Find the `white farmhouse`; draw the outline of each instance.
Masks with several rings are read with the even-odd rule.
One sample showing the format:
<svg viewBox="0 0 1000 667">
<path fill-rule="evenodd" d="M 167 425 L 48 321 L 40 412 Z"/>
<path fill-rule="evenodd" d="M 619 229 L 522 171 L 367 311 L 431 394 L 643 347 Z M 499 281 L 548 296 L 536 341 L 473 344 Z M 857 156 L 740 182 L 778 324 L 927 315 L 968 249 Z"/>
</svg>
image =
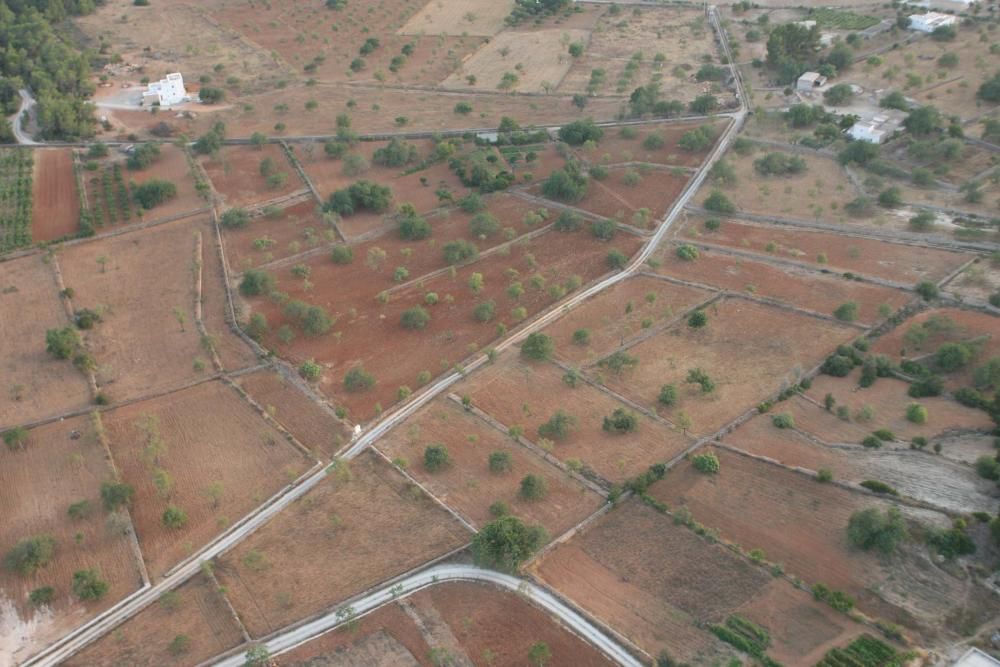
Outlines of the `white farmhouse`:
<svg viewBox="0 0 1000 667">
<path fill-rule="evenodd" d="M 860 120 L 850 127 L 847 133 L 851 138 L 856 140 L 865 141 L 869 143 L 880 144 L 887 140 L 892 134 L 898 130 L 900 124 L 898 119 L 885 115 L 879 114 L 867 120 Z"/>
<path fill-rule="evenodd" d="M 955 16 L 933 12 L 929 12 L 924 14 L 915 14 L 909 16 L 910 22 L 910 29 L 926 33 L 931 33 L 938 28 L 943 26 L 954 25 L 959 20 Z"/>
<path fill-rule="evenodd" d="M 147 88 L 142 97 L 143 103 L 152 105 L 157 104 L 163 106 L 169 106 L 180 103 L 187 97 L 187 93 L 184 87 L 183 78 L 180 73 L 169 73 L 166 78 L 159 81 L 150 83 Z"/>
</svg>

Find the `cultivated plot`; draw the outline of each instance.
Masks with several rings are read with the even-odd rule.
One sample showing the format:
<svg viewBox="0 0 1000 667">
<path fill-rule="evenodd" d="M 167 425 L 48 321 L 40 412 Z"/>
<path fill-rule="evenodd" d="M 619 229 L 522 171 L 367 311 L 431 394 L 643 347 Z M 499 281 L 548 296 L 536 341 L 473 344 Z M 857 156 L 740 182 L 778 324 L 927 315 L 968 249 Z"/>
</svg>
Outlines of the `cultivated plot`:
<svg viewBox="0 0 1000 667">
<path fill-rule="evenodd" d="M 74 234 L 77 230 L 80 220 L 80 198 L 77 190 L 72 151 L 68 149 L 35 150 L 33 186 L 31 237 L 33 241 L 50 241 Z"/>
</svg>

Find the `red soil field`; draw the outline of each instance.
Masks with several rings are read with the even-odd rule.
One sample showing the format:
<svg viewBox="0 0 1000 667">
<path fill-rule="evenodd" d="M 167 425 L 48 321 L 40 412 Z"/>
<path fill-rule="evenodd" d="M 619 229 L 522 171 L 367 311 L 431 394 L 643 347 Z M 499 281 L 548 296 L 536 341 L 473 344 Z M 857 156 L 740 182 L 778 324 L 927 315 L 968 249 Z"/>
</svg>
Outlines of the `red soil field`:
<svg viewBox="0 0 1000 667">
<path fill-rule="evenodd" d="M 215 572 L 252 636 L 258 637 L 326 608 L 464 545 L 471 537 L 464 527 L 373 453 L 364 453 L 310 492 L 224 556 Z"/>
<path fill-rule="evenodd" d="M 683 134 L 702 125 L 701 123 L 653 123 L 629 127 L 636 132 L 636 136 L 630 139 L 622 136 L 620 127 L 607 127 L 603 137 L 593 149 L 581 148 L 574 149 L 580 156 L 592 164 L 614 164 L 630 162 L 643 162 L 653 164 L 697 167 L 711 150 L 712 146 L 703 151 L 693 152 L 682 149 L 678 146 L 678 141 Z M 651 134 L 663 138 L 663 144 L 660 148 L 648 149 L 642 144 Z M 708 125 L 717 137 L 725 128 L 727 121 Z"/>
<path fill-rule="evenodd" d="M 216 156 L 199 158 L 216 191 L 220 192 L 226 207 L 241 207 L 262 205 L 269 201 L 285 197 L 306 187 L 295 168 L 289 161 L 280 145 L 276 144 L 266 144 L 259 148 L 250 146 L 224 146 Z M 267 184 L 267 179 L 260 172 L 260 162 L 266 158 L 271 158 L 275 164 L 275 173 L 284 173 L 287 177 L 285 183 L 274 189 Z"/>
<path fill-rule="evenodd" d="M 31 256 L 0 263 L 0 310 L 10 316 L 0 317 L 0 375 L 3 385 L 0 390 L 0 430 L 87 406 L 91 397 L 86 379 L 70 362 L 57 360 L 47 353 L 44 335 L 45 330 L 68 326 L 70 322 L 59 296 L 59 290 L 53 270 L 40 256 Z"/>
<path fill-rule="evenodd" d="M 104 419 L 113 455 L 124 479 L 135 488 L 133 519 L 150 574 L 154 579 L 281 489 L 307 469 L 310 463 L 231 388 L 215 380 L 148 401 L 138 402 L 108 413 Z M 172 504 L 187 513 L 187 523 L 179 529 L 166 528 L 161 521 L 162 513 Z M 154 478 L 157 470 L 164 470 L 173 484 L 158 486 Z M 212 486 L 217 486 L 218 501 L 213 499 Z"/>
<path fill-rule="evenodd" d="M 150 210 L 141 212 L 141 218 L 147 221 L 160 219 L 205 209 L 208 205 L 196 189 L 189 162 L 183 150 L 171 144 L 160 144 L 161 155 L 147 168 L 140 171 L 130 171 L 126 169 L 124 175 L 127 183 L 141 184 L 151 179 L 161 179 L 173 183 L 177 189 L 177 196 Z"/>
<path fill-rule="evenodd" d="M 678 232 L 678 236 L 694 238 L 701 242 L 726 246 L 763 254 L 768 254 L 839 271 L 847 271 L 912 285 L 924 280 L 939 281 L 970 259 L 969 255 L 950 251 L 891 243 L 863 238 L 847 238 L 841 235 L 801 230 L 779 226 L 768 226 L 732 220 L 724 220 L 715 232 L 704 230 L 702 218 L 694 216 L 689 218 Z M 826 256 L 826 263 L 822 264 L 817 260 L 821 254 Z M 770 254 L 766 249 L 769 244 L 774 244 L 775 250 Z"/>
<path fill-rule="evenodd" d="M 59 258 L 66 286 L 75 290 L 74 307 L 79 308 L 106 307 L 102 321 L 84 335 L 98 363 L 98 384 L 116 401 L 178 386 L 209 372 L 211 361 L 203 349 L 194 320 L 195 280 L 192 271 L 196 247 L 195 233 L 202 227 L 187 221 L 158 226 L 139 235 L 125 235 L 73 246 L 65 250 Z M 196 357 L 206 361 L 206 370 L 200 372 L 192 368 Z M 178 321 L 177 312 L 185 319 L 183 325 Z M 101 257 L 107 261 L 103 266 L 97 262 Z"/>
<path fill-rule="evenodd" d="M 316 404 L 303 392 L 277 372 L 267 370 L 242 377 L 238 380 L 239 385 L 276 420 L 319 458 L 331 458 L 350 438 L 350 430 L 332 414 Z"/>
<path fill-rule="evenodd" d="M 73 168 L 73 154 L 71 149 L 34 150 L 33 198 L 32 203 L 32 240 L 37 241 L 48 241 L 74 234 L 77 230 L 79 221 L 80 205 Z"/>
<path fill-rule="evenodd" d="M 711 285 L 736 292 L 747 292 L 764 297 L 774 298 L 794 306 L 825 315 L 831 315 L 837 307 L 848 301 L 855 301 L 859 306 L 858 323 L 870 324 L 883 319 L 878 310 L 884 304 L 895 310 L 909 301 L 913 296 L 904 291 L 853 281 L 838 277 L 825 278 L 795 267 L 779 266 L 701 249 L 697 261 L 680 260 L 673 247 L 667 247 L 661 254 L 663 262 L 658 272 L 680 279 Z"/>
<path fill-rule="evenodd" d="M 863 612 L 917 629 L 919 621 L 940 621 L 960 598 L 954 597 L 965 585 L 942 570 L 925 565 L 924 556 L 904 550 L 891 560 L 880 559 L 875 553 L 850 548 L 845 529 L 852 512 L 869 507 L 888 507 L 888 501 L 830 484 L 818 484 L 814 478 L 736 454 L 718 450 L 721 469 L 718 475 L 705 475 L 686 463 L 672 469 L 664 480 L 653 485 L 648 493 L 671 507 L 686 506 L 698 522 L 719 530 L 723 539 L 738 544 L 745 551 L 762 548 L 768 561 L 782 563 L 787 573 L 802 578 L 808 585 L 822 583 L 853 596 Z M 900 506 L 904 515 L 941 528 L 950 523 L 942 514 Z M 918 578 L 906 574 L 918 568 L 923 574 Z"/>
<path fill-rule="evenodd" d="M 747 452 L 768 457 L 787 465 L 814 471 L 825 468 L 831 471 L 835 479 L 859 484 L 867 479 L 875 479 L 891 485 L 902 494 L 959 513 L 978 507 L 992 513 L 998 504 L 994 496 L 995 484 L 979 477 L 971 467 L 954 463 L 949 459 L 926 452 L 917 452 L 887 445 L 881 449 L 828 447 L 816 442 L 795 429 L 778 429 L 771 424 L 771 415 L 762 415 L 752 419 L 725 437 L 725 443 Z"/>
<path fill-rule="evenodd" d="M 837 378 L 826 375 L 817 375 L 806 395 L 822 404 L 827 393 L 833 394 L 839 405 L 844 404 L 850 406 L 852 418 L 857 422 L 856 412 L 865 405 L 874 408 L 874 418 L 867 422 L 857 425 L 870 431 L 882 428 L 890 429 L 900 439 L 909 440 L 916 436 L 923 436 L 929 439 L 947 432 L 975 430 L 987 432 L 994 428 L 994 423 L 984 411 L 964 406 L 950 399 L 942 397 L 927 397 L 915 399 L 906 394 L 910 384 L 895 378 L 880 378 L 869 388 L 859 388 L 860 369 L 845 378 Z M 906 408 L 913 403 L 918 403 L 927 409 L 928 417 L 926 424 L 914 424 L 906 419 Z M 831 429 L 815 433 L 822 439 L 833 442 L 844 442 L 841 431 Z M 836 423 L 845 423 L 837 418 Z"/>
<path fill-rule="evenodd" d="M 814 664 L 832 644 L 847 641 L 864 628 L 812 599 L 809 593 L 801 591 L 720 545 L 713 544 L 634 499 L 601 518 L 587 530 L 545 556 L 533 569 L 543 580 L 655 656 L 663 649 L 676 659 L 696 664 L 710 664 L 732 650 L 695 624 L 723 622 L 730 613 L 743 615 L 770 631 L 774 643 L 767 653 L 785 664 Z"/>
<path fill-rule="evenodd" d="M 113 477 L 103 448 L 95 436 L 89 417 L 83 415 L 30 430 L 27 447 L 14 452 L 5 447 L 0 452 L 0 503 L 4 509 L 4 519 L 0 524 L 0 552 L 6 554 L 19 540 L 39 535 L 48 535 L 56 539 L 55 555 L 49 564 L 31 575 L 21 576 L 4 567 L 0 572 L 1 599 L 12 604 L 23 625 L 17 629 L 7 626 L 9 632 L 17 632 L 16 638 L 0 647 L 0 663 L 16 664 L 69 630 L 106 609 L 142 585 L 140 571 L 127 537 L 107 528 L 99 491 L 102 483 Z M 73 572 L 95 568 L 110 587 L 100 602 L 81 603 L 71 592 Z M 43 586 L 51 586 L 56 590 L 50 614 L 39 610 L 28 602 L 28 593 Z M 84 500 L 90 504 L 88 516 L 74 520 L 67 515 L 68 506 Z"/>
<path fill-rule="evenodd" d="M 807 369 L 818 363 L 838 345 L 853 337 L 854 331 L 842 325 L 788 312 L 768 306 L 731 298 L 714 303 L 706 309 L 709 324 L 701 329 L 692 329 L 684 321 L 628 349 L 628 354 L 639 359 L 639 364 L 619 377 L 604 372 L 604 380 L 610 388 L 652 409 L 657 409 L 657 399 L 662 384 L 674 384 L 678 391 L 679 399 L 676 405 L 661 412 L 674 422 L 682 411 L 691 419 L 693 431 L 702 435 L 712 433 L 780 389 L 783 383 L 796 381 L 795 370 Z M 692 368 L 701 368 L 717 385 L 712 393 L 703 394 L 697 385 L 684 382 Z"/>
<path fill-rule="evenodd" d="M 525 174 L 531 174 L 530 181 L 540 181 L 545 179 L 556 169 L 564 167 L 567 159 L 561 154 L 563 147 L 557 143 L 549 142 L 542 144 L 535 144 L 519 146 L 505 146 L 500 149 L 509 170 L 515 174 L 518 182 L 525 182 Z M 530 152 L 536 153 L 535 159 L 529 162 L 526 155 Z"/>
<path fill-rule="evenodd" d="M 950 308 L 931 309 L 911 318 L 889 333 L 879 338 L 872 346 L 871 353 L 887 354 L 892 360 L 899 360 L 902 354 L 908 357 L 921 357 L 935 352 L 942 343 L 960 341 L 978 341 L 977 353 L 971 362 L 963 369 L 944 376 L 945 386 L 951 390 L 971 385 L 974 369 L 994 357 L 1000 356 L 1000 338 L 997 334 L 998 328 L 998 319 L 988 314 L 975 311 Z M 904 337 L 911 327 L 925 322 L 933 316 L 942 316 L 951 320 L 952 327 L 947 331 L 931 336 L 919 347 L 907 343 Z"/>
<path fill-rule="evenodd" d="M 197 575 L 173 591 L 171 597 L 152 604 L 108 634 L 88 646 L 64 663 L 68 667 L 111 667 L 119 665 L 138 667 L 180 666 L 197 664 L 242 643 L 243 636 L 221 593 L 211 581 L 202 575 Z M 188 648 L 180 654 L 171 653 L 170 647 L 175 638 L 183 635 L 189 639 Z"/>
<path fill-rule="evenodd" d="M 601 497 L 486 423 L 446 397 L 431 403 L 379 442 L 377 447 L 393 460 L 401 458 L 408 462 L 407 470 L 433 494 L 458 512 L 472 524 L 480 527 L 494 518 L 489 509 L 492 502 L 501 501 L 511 508 L 511 513 L 531 523 L 543 525 L 551 537 L 558 536 L 598 509 L 603 502 Z M 452 461 L 444 471 L 428 472 L 423 464 L 423 451 L 430 444 L 445 445 Z M 519 494 L 520 481 L 528 473 L 545 479 L 546 496 L 533 502 L 522 499 Z M 507 452 L 512 460 L 512 470 L 506 473 L 490 473 L 487 459 L 493 451 Z"/>
<path fill-rule="evenodd" d="M 229 265 L 232 271 L 241 271 L 326 245 L 336 240 L 336 233 L 331 226 L 322 219 L 317 203 L 311 198 L 283 209 L 278 217 L 263 216 L 252 218 L 249 224 L 239 229 L 222 227 L 222 235 L 226 246 Z M 255 247 L 255 241 L 262 247 Z"/>
<path fill-rule="evenodd" d="M 523 426 L 525 438 L 533 442 L 539 440 L 538 427 L 560 409 L 576 418 L 577 424 L 566 438 L 556 441 L 552 454 L 563 461 L 578 459 L 584 466 L 610 482 L 620 482 L 646 470 L 652 464 L 666 461 L 681 452 L 693 442 L 681 432 L 653 419 L 639 415 L 640 425 L 636 432 L 620 435 L 607 433 L 601 429 L 603 418 L 624 405 L 610 395 L 580 380 L 574 389 L 562 381 L 563 371 L 556 365 L 545 363 L 530 363 L 511 359 L 481 369 L 453 389 L 457 395 L 471 395 L 474 405 L 507 426 Z"/>
<path fill-rule="evenodd" d="M 392 294 L 389 303 L 381 306 L 370 294 L 355 294 L 344 284 L 315 281 L 316 287 L 306 295 L 279 284 L 293 298 L 300 298 L 340 316 L 333 332 L 317 338 L 298 337 L 285 349 L 271 334 L 267 341 L 296 364 L 311 357 L 327 367 L 319 386 L 347 408 L 355 422 L 373 416 L 377 402 L 386 407 L 395 402 L 399 386 L 418 387 L 417 376 L 425 370 L 435 375 L 468 356 L 474 347 L 482 347 L 496 338 L 496 323 L 517 324 L 510 310 L 522 306 L 529 317 L 555 303 L 547 289 L 577 275 L 584 284 L 605 273 L 604 255 L 614 246 L 631 256 L 641 244 L 638 238 L 622 233 L 610 244 L 594 239 L 588 232 L 563 233 L 552 232 L 513 246 L 508 254 L 498 252 L 457 270 L 454 279 L 447 273 L 408 286 Z M 401 312 L 423 302 L 426 292 L 438 293 L 440 301 L 427 309 L 433 318 L 424 330 L 406 330 L 400 324 Z M 345 372 L 359 364 L 376 377 L 376 388 L 358 393 L 345 392 L 342 382 Z M 285 321 L 278 305 L 269 300 L 254 300 L 253 307 L 265 314 L 273 333 Z M 475 304 L 491 300 L 496 303 L 496 316 L 491 322 L 479 322 L 472 316 Z M 511 281 L 507 270 L 515 268 L 526 290 L 516 302 L 504 292 Z M 467 287 L 472 273 L 482 274 L 485 286 L 477 296 Z M 542 275 L 545 287 L 537 290 L 528 284 L 533 272 Z M 356 265 L 347 268 L 356 276 L 365 276 Z"/>
<path fill-rule="evenodd" d="M 588 364 L 609 354 L 626 340 L 644 331 L 643 325 L 648 322 L 652 327 L 660 324 L 690 307 L 711 297 L 713 293 L 693 287 L 684 286 L 647 276 L 639 275 L 618 283 L 575 308 L 546 329 L 546 333 L 554 339 L 556 355 L 561 360 L 575 364 Z M 588 329 L 589 341 L 583 345 L 573 342 L 573 333 L 580 329 Z"/>
<path fill-rule="evenodd" d="M 289 667 L 316 667 L 321 664 L 336 667 L 364 664 L 401 664 L 433 667 L 431 648 L 447 648 L 450 655 L 471 664 L 488 664 L 498 667 L 523 667 L 532 644 L 545 641 L 551 652 L 553 664 L 581 665 L 587 667 L 611 664 L 592 646 L 562 627 L 559 623 L 514 593 L 471 582 L 450 582 L 436 585 L 381 608 L 361 618 L 354 631 L 334 630 L 280 656 L 281 663 Z"/>
<path fill-rule="evenodd" d="M 690 178 L 687 172 L 676 174 L 665 168 L 650 169 L 644 172 L 639 169 L 612 168 L 608 170 L 608 177 L 600 182 L 591 178 L 587 193 L 580 201 L 573 203 L 575 207 L 606 218 L 612 218 L 625 223 L 632 223 L 632 216 L 639 208 L 648 208 L 651 213 L 649 227 L 664 216 Z M 625 185 L 622 181 L 624 175 L 631 170 L 641 175 L 641 183 L 633 186 Z M 540 189 L 532 191 L 540 194 Z"/>
</svg>

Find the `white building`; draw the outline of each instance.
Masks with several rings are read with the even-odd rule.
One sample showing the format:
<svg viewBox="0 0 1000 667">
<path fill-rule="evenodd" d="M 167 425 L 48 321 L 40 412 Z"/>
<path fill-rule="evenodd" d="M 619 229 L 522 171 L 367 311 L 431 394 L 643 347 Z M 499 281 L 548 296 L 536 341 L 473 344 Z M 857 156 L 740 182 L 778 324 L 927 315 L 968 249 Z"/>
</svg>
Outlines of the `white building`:
<svg viewBox="0 0 1000 667">
<path fill-rule="evenodd" d="M 977 0 L 909 0 L 903 4 L 929 9 L 956 12 L 963 12 L 971 10 L 973 5 L 977 4 Z"/>
<path fill-rule="evenodd" d="M 169 106 L 180 103 L 187 97 L 187 93 L 184 87 L 183 79 L 181 73 L 169 73 L 166 78 L 149 84 L 145 92 L 143 93 L 142 100 L 144 104 L 158 104 L 162 106 Z"/>
<path fill-rule="evenodd" d="M 909 16 L 910 22 L 910 29 L 926 33 L 931 33 L 938 28 L 943 26 L 954 25 L 958 21 L 957 17 L 945 14 L 934 12 L 930 12 L 923 14 L 915 14 Z"/>
<path fill-rule="evenodd" d="M 852 139 L 864 141 L 869 143 L 880 144 L 887 140 L 898 129 L 900 124 L 898 119 L 885 115 L 879 114 L 868 120 L 860 120 L 853 125 L 847 133 Z"/>
<path fill-rule="evenodd" d="M 808 92 L 825 84 L 827 79 L 823 76 L 816 72 L 804 72 L 798 79 L 796 85 L 796 90 L 804 92 Z"/>
<path fill-rule="evenodd" d="M 1000 665 L 1000 661 L 996 660 L 987 654 L 980 650 L 975 648 L 970 648 L 954 665 L 954 667 L 995 667 Z"/>
</svg>

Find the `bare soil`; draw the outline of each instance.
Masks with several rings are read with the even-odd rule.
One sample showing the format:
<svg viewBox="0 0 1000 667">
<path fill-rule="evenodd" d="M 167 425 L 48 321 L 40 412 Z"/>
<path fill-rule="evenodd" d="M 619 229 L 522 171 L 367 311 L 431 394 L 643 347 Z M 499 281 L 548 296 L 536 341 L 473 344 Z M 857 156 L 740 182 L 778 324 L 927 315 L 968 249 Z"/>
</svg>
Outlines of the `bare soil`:
<svg viewBox="0 0 1000 667">
<path fill-rule="evenodd" d="M 0 263 L 0 308 L 6 315 L 0 318 L 0 369 L 3 385 L 0 390 L 0 429 L 85 407 L 91 398 L 86 378 L 70 362 L 57 360 L 47 353 L 44 335 L 45 330 L 62 328 L 71 324 L 60 300 L 59 290 L 53 270 L 39 255 Z"/>
<path fill-rule="evenodd" d="M 573 203 L 575 207 L 600 216 L 614 219 L 620 222 L 637 224 L 641 229 L 644 225 L 633 222 L 633 215 L 640 209 L 647 209 L 649 214 L 649 228 L 665 214 L 681 192 L 689 179 L 689 173 L 660 168 L 619 168 L 609 169 L 607 178 L 599 181 L 591 178 L 587 193 L 580 201 Z M 638 175 L 640 181 L 635 185 L 627 185 L 624 181 L 628 175 Z M 534 188 L 536 192 L 540 194 L 540 188 Z"/>
<path fill-rule="evenodd" d="M 100 485 L 114 476 L 103 449 L 96 438 L 88 415 L 46 425 L 29 431 L 27 447 L 14 452 L 5 447 L 0 452 L 0 502 L 5 509 L 5 518 L 0 527 L 0 552 L 6 554 L 20 539 L 49 534 L 56 541 L 55 555 L 49 564 L 31 575 L 20 576 L 5 568 L 0 571 L 0 586 L 4 598 L 14 604 L 23 626 L 12 647 L 13 654 L 0 650 L 0 660 L 10 665 L 22 661 L 69 630 L 100 613 L 142 585 L 139 567 L 126 536 L 108 529 L 105 524 L 106 515 L 101 506 Z M 94 568 L 110 586 L 100 601 L 82 603 L 71 592 L 73 572 Z M 53 586 L 55 594 L 52 606 L 40 610 L 29 603 L 28 593 L 43 586 Z M 66 513 L 70 505 L 86 500 L 90 509 L 85 517 L 74 520 Z"/>
<path fill-rule="evenodd" d="M 474 525 L 481 526 L 494 519 L 489 506 L 498 501 L 505 503 L 513 514 L 533 524 L 542 524 L 552 538 L 558 536 L 595 511 L 604 502 L 601 497 L 507 436 L 444 397 L 433 402 L 407 421 L 405 428 L 397 428 L 378 444 L 378 448 L 394 460 L 406 461 L 409 472 L 442 501 L 457 511 Z M 423 464 L 424 448 L 432 444 L 446 446 L 452 463 L 444 470 L 429 472 Z M 519 496 L 520 481 L 528 474 L 544 478 L 546 491 L 544 498 L 532 502 Z M 490 454 L 497 451 L 507 452 L 512 462 L 512 469 L 505 473 L 491 473 L 488 464 Z"/>
<path fill-rule="evenodd" d="M 621 482 L 644 471 L 652 464 L 667 461 L 693 443 L 679 430 L 645 416 L 639 416 L 639 428 L 630 434 L 610 434 L 602 430 L 603 419 L 617 408 L 626 407 L 612 396 L 580 380 L 575 388 L 570 387 L 562 380 L 563 372 L 558 366 L 547 363 L 530 363 L 511 359 L 480 370 L 454 389 L 457 394 L 471 396 L 474 405 L 508 427 L 519 426 L 524 429 L 524 437 L 537 443 L 540 437 L 537 429 L 559 409 L 576 419 L 576 424 L 565 438 L 556 440 L 551 454 L 565 462 L 576 459 L 588 470 L 611 482 Z"/>
<path fill-rule="evenodd" d="M 239 378 L 238 384 L 276 420 L 319 458 L 331 458 L 350 438 L 350 430 L 333 415 L 323 409 L 301 390 L 277 372 L 265 370 Z"/>
<path fill-rule="evenodd" d="M 374 454 L 366 453 L 350 462 L 347 473 L 332 472 L 330 478 L 232 550 L 220 561 L 216 573 L 252 636 L 259 637 L 303 617 L 322 610 L 463 545 L 471 537 L 464 527 Z"/>
<path fill-rule="evenodd" d="M 715 231 L 705 231 L 701 217 L 689 217 L 677 235 L 698 241 L 761 254 L 768 254 L 836 271 L 846 271 L 911 285 L 924 280 L 939 281 L 971 258 L 966 254 L 926 247 L 902 245 L 862 238 L 847 238 L 833 234 L 727 220 Z"/>
<path fill-rule="evenodd" d="M 71 149 L 34 150 L 33 195 L 32 200 L 32 240 L 37 241 L 49 241 L 73 234 L 77 231 L 79 221 L 80 205 L 73 168 L 73 155 Z"/>
<path fill-rule="evenodd" d="M 260 148 L 249 146 L 225 146 L 219 151 L 217 156 L 202 158 L 200 160 L 214 187 L 221 195 L 227 207 L 241 207 L 262 205 L 269 201 L 281 198 L 304 189 L 305 185 L 279 144 L 266 144 Z M 275 163 L 275 173 L 284 173 L 287 177 L 284 184 L 276 188 L 268 186 L 267 179 L 260 171 L 260 162 L 268 157 Z"/>
<path fill-rule="evenodd" d="M 155 602 L 108 634 L 86 647 L 64 664 L 68 666 L 88 667 L 125 665 L 155 667 L 170 665 L 176 666 L 197 664 L 242 643 L 243 636 L 221 593 L 211 581 L 202 575 L 197 575 L 170 593 L 171 597 Z M 177 637 L 188 638 L 187 649 L 179 653 L 171 652 L 170 647 Z"/>
<path fill-rule="evenodd" d="M 679 401 L 672 407 L 663 411 L 664 416 L 676 423 L 682 411 L 690 418 L 693 431 L 698 434 L 712 433 L 784 386 L 796 382 L 796 374 L 817 364 L 838 344 L 850 339 L 854 332 L 845 326 L 738 299 L 725 299 L 707 308 L 708 324 L 702 329 L 693 329 L 683 322 L 628 349 L 627 353 L 639 359 L 638 366 L 620 376 L 604 373 L 604 380 L 611 388 L 652 409 L 657 409 L 657 400 L 662 384 L 674 384 L 678 390 Z M 704 395 L 698 385 L 685 383 L 689 370 L 700 367 L 717 385 L 713 392 Z"/>
<path fill-rule="evenodd" d="M 711 149 L 711 146 L 702 151 L 689 151 L 679 148 L 678 141 L 684 134 L 701 126 L 700 123 L 681 124 L 675 123 L 654 123 L 638 126 L 629 126 L 629 133 L 635 133 L 630 139 L 623 135 L 624 128 L 606 128 L 604 136 L 592 149 L 584 145 L 576 150 L 579 155 L 592 164 L 612 164 L 638 162 L 660 165 L 694 167 L 700 164 Z M 663 139 L 661 148 L 650 148 L 644 145 L 651 135 Z M 715 137 L 719 135 L 726 126 L 726 122 L 708 123 Z"/>
<path fill-rule="evenodd" d="M 310 463 L 231 388 L 215 380 L 148 401 L 143 401 L 109 412 L 104 419 L 113 454 L 124 480 L 135 488 L 133 519 L 150 574 L 154 579 L 299 476 Z M 171 505 L 187 513 L 187 521 L 182 528 L 172 529 L 162 524 L 162 514 Z M 157 470 L 166 471 L 169 484 L 156 484 Z M 213 496 L 212 485 L 217 486 L 217 502 Z"/>
<path fill-rule="evenodd" d="M 501 31 L 505 26 L 504 20 L 509 14 L 515 3 L 510 0 L 495 2 L 488 0 L 430 0 L 424 7 L 414 14 L 399 31 L 401 34 L 460 35 L 492 36 Z"/>
<path fill-rule="evenodd" d="M 312 198 L 282 209 L 276 217 L 266 215 L 255 217 L 244 227 L 236 229 L 223 227 L 222 232 L 227 251 L 227 257 L 232 271 L 241 271 L 298 254 L 334 241 L 336 237 L 334 230 L 319 214 L 317 203 Z"/>
</svg>

